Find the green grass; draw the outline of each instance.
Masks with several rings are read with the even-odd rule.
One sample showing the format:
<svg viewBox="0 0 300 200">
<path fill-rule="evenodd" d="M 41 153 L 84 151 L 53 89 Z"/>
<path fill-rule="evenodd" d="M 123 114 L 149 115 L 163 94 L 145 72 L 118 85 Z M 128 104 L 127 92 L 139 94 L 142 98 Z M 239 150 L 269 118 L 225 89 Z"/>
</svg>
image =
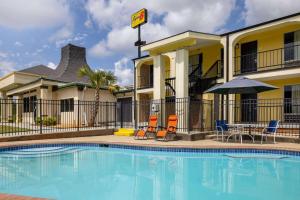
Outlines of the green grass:
<svg viewBox="0 0 300 200">
<path fill-rule="evenodd" d="M 28 131 L 31 129 L 16 127 L 10 126 L 0 125 L 0 134 L 8 133 L 19 132 Z"/>
</svg>

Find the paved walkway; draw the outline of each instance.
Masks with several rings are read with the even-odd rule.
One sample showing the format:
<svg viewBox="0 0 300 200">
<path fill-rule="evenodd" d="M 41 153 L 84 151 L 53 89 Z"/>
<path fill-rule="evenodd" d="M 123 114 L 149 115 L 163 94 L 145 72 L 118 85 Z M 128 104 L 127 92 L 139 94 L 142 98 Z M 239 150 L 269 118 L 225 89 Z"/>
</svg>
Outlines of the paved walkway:
<svg viewBox="0 0 300 200">
<path fill-rule="evenodd" d="M 66 138 L 55 139 L 39 140 L 24 141 L 6 142 L 1 142 L 0 147 L 33 144 L 39 144 L 62 143 L 94 143 L 117 144 L 127 145 L 146 146 L 150 146 L 169 147 L 173 147 L 198 148 L 244 148 L 267 149 L 276 149 L 285 150 L 300 151 L 300 144 L 292 143 L 282 143 L 270 144 L 272 143 L 264 144 L 260 144 L 259 140 L 256 144 L 250 143 L 245 143 L 241 144 L 237 142 L 238 143 L 229 143 L 212 140 L 185 141 L 168 141 L 170 142 L 156 141 L 151 139 L 147 140 L 135 140 L 131 137 L 117 136 L 110 135 L 108 136 L 96 136 L 88 137 Z"/>
</svg>

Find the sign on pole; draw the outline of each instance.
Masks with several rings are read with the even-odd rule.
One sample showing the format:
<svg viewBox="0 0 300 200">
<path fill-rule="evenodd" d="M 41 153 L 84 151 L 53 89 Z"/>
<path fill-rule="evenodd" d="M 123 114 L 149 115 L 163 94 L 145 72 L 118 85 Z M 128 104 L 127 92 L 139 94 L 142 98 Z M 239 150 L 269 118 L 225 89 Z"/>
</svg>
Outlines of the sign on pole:
<svg viewBox="0 0 300 200">
<path fill-rule="evenodd" d="M 147 9 L 144 8 L 133 14 L 132 13 L 131 20 L 131 27 L 133 28 L 137 28 L 137 27 L 146 23 L 147 23 Z"/>
</svg>

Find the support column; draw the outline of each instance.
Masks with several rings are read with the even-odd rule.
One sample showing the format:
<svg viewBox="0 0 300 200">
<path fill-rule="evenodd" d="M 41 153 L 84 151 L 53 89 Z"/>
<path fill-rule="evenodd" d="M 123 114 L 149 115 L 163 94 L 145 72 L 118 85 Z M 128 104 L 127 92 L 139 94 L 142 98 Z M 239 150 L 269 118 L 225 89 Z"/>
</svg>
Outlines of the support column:
<svg viewBox="0 0 300 200">
<path fill-rule="evenodd" d="M 153 57 L 153 65 L 154 63 L 153 70 L 153 75 L 154 73 L 153 82 L 154 82 L 153 85 L 154 90 L 153 99 L 155 100 L 164 99 L 165 97 L 165 65 L 164 60 L 162 55 L 158 55 Z"/>
<path fill-rule="evenodd" d="M 41 113 L 45 116 L 49 116 L 50 118 L 53 114 L 54 107 L 55 103 L 51 101 L 53 98 L 52 87 L 50 86 L 41 86 L 40 89 L 40 99 L 42 99 L 42 103 L 43 105 L 42 109 L 43 113 Z"/>
<path fill-rule="evenodd" d="M 176 66 L 176 79 L 175 84 L 176 82 L 176 98 L 181 98 L 188 97 L 188 70 L 189 54 L 188 50 L 184 49 L 181 49 L 176 51 L 176 60 L 175 58 Z"/>
<path fill-rule="evenodd" d="M 13 115 L 13 98 L 14 97 L 11 96 L 7 97 L 5 108 L 6 112 L 6 120 L 9 122 L 14 122 Z"/>
<path fill-rule="evenodd" d="M 16 104 L 16 122 L 22 122 L 23 105 L 22 100 L 23 99 L 22 95 L 18 95 L 18 97 L 17 95 L 15 100 Z"/>
<path fill-rule="evenodd" d="M 188 50 L 184 49 L 181 49 L 176 51 L 176 56 L 175 61 L 176 65 L 175 70 L 176 68 L 176 82 L 175 80 L 176 87 L 175 85 L 176 91 L 176 114 L 178 117 L 178 128 L 179 132 L 188 133 L 189 131 L 189 112 L 190 114 L 188 87 L 188 70 L 189 54 Z"/>
<path fill-rule="evenodd" d="M 165 65 L 164 58 L 162 55 L 158 55 L 153 57 L 153 75 L 154 73 L 153 82 L 153 100 L 155 100 L 151 103 L 156 104 L 160 105 L 159 106 L 159 111 L 160 111 L 158 116 L 159 118 L 159 126 L 163 126 L 162 122 L 164 121 L 165 109 L 165 107 L 162 99 L 165 99 Z"/>
<path fill-rule="evenodd" d="M 6 117 L 6 113 L 5 115 L 6 110 L 5 106 L 7 95 L 6 97 L 6 92 L 2 91 L 0 93 L 0 113 L 1 111 L 0 116 L 0 122 L 1 122 L 5 121 Z"/>
</svg>

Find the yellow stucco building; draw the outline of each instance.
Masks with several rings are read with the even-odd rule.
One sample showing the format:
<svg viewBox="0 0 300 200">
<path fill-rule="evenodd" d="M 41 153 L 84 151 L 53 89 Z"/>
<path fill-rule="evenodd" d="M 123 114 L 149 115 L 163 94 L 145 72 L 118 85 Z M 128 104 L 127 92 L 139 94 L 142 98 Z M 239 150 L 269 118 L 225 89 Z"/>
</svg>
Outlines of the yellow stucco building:
<svg viewBox="0 0 300 200">
<path fill-rule="evenodd" d="M 172 99 L 187 98 L 213 100 L 220 102 L 222 98 L 235 102 L 226 109 L 220 109 L 221 114 L 230 121 L 253 121 L 266 122 L 272 119 L 278 119 L 282 121 L 295 123 L 300 121 L 300 83 L 300 13 L 295 14 L 272 20 L 219 35 L 192 31 L 188 31 L 152 42 L 141 47 L 142 51 L 147 52 L 148 56 L 134 59 L 136 72 L 135 77 L 136 92 L 135 97 L 137 101 L 167 99 Z M 243 76 L 277 86 L 279 89 L 263 93 L 247 95 L 230 95 L 224 97 L 205 93 L 207 89 L 217 84 L 227 82 L 239 76 Z M 247 100 L 255 102 L 255 106 L 244 106 L 240 104 L 238 109 L 237 102 L 242 102 Z M 192 120 L 181 115 L 176 107 L 173 109 L 186 124 Z M 213 117 L 209 117 L 204 123 L 212 124 Z M 213 112 L 205 109 L 201 112 Z M 138 115 L 144 112 L 137 110 Z"/>
</svg>

